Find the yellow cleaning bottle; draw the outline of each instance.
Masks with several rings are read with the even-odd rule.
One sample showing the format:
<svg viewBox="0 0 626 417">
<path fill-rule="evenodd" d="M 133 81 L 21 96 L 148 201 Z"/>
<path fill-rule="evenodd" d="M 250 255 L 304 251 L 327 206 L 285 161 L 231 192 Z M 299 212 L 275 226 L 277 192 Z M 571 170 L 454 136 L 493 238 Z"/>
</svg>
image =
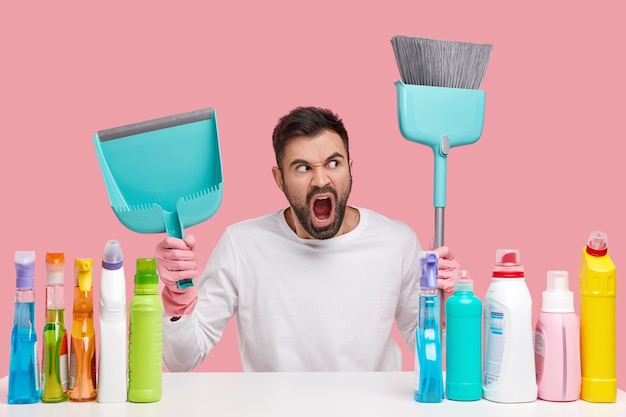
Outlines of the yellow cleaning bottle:
<svg viewBox="0 0 626 417">
<path fill-rule="evenodd" d="M 616 364 L 616 268 L 608 253 L 608 237 L 603 231 L 593 231 L 589 237 L 587 245 L 582 251 L 579 280 L 580 306 L 581 369 L 582 376 L 581 399 L 589 402 L 600 403 L 606 403 L 615 402 L 617 393 Z"/>
</svg>

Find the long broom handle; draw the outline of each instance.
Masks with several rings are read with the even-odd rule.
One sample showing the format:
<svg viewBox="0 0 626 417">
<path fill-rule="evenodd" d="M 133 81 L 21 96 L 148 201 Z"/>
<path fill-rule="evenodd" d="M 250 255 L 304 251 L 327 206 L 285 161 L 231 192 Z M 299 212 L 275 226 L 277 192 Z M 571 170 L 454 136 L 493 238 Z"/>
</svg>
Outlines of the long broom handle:
<svg viewBox="0 0 626 417">
<path fill-rule="evenodd" d="M 434 248 L 438 248 L 444 245 L 444 217 L 445 207 L 435 207 L 435 229 Z"/>
<path fill-rule="evenodd" d="M 445 207 L 435 207 L 435 231 L 434 248 L 440 247 L 444 245 L 444 217 Z M 442 345 L 442 351 L 445 343 L 444 337 L 445 333 L 442 325 L 444 321 L 445 317 L 445 306 L 443 296 L 443 290 L 439 288 L 438 293 L 440 301 L 439 305 L 440 309 L 440 330 Z"/>
<path fill-rule="evenodd" d="M 434 195 L 435 217 L 435 227 L 434 248 L 438 248 L 444 245 L 444 218 L 446 202 L 447 163 L 447 156 L 450 149 L 448 136 L 444 135 L 440 139 L 437 149 L 433 149 L 434 157 Z M 445 305 L 443 295 L 443 290 L 439 289 L 438 293 L 440 302 L 439 304 L 440 310 L 440 327 L 442 344 L 444 342 L 444 337 L 443 324 L 445 317 Z"/>
</svg>

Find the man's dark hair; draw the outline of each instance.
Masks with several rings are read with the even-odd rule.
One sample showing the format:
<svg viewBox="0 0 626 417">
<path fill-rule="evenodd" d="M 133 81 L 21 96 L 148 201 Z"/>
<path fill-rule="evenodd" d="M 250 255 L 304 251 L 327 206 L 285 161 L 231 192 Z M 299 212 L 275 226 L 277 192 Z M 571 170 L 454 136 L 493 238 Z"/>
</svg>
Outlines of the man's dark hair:
<svg viewBox="0 0 626 417">
<path fill-rule="evenodd" d="M 297 136 L 304 136 L 313 137 L 319 134 L 324 130 L 332 131 L 338 134 L 341 138 L 346 150 L 348 159 L 349 157 L 348 135 L 341 119 L 334 113 L 327 109 L 316 107 L 297 107 L 284 116 L 280 118 L 278 123 L 275 127 L 272 135 L 272 139 L 277 165 L 282 171 L 282 161 L 286 145 L 291 138 Z"/>
</svg>

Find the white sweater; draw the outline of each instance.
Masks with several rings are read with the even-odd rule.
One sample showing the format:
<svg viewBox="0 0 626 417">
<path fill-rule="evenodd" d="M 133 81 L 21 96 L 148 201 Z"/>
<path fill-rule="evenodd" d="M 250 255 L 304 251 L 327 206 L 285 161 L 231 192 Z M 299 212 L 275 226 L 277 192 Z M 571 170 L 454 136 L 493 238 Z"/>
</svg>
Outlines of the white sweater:
<svg viewBox="0 0 626 417">
<path fill-rule="evenodd" d="M 170 371 L 188 371 L 197 366 L 218 342 L 229 319 L 235 315 L 241 359 L 244 371 L 377 371 L 398 370 L 398 349 L 391 337 L 394 318 L 403 337 L 410 349 L 414 349 L 419 289 L 418 254 L 421 248 L 413 230 L 403 223 L 389 219 L 370 210 L 360 208 L 360 222 L 352 232 L 326 240 L 300 239 L 286 224 L 283 210 L 255 219 L 244 221 L 228 227 L 216 246 L 199 281 L 199 299 L 192 314 L 175 322 L 164 316 L 163 329 L 163 347 L 165 364 Z"/>
</svg>

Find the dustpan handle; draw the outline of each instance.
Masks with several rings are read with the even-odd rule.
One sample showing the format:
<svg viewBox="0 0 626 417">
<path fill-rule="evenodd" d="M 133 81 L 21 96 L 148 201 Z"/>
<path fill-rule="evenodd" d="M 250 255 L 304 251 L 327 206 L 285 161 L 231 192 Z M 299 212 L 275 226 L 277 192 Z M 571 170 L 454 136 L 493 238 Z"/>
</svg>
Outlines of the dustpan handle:
<svg viewBox="0 0 626 417">
<path fill-rule="evenodd" d="M 163 215 L 166 231 L 168 236 L 175 237 L 180 239 L 184 239 L 184 228 L 177 211 L 169 212 L 163 211 Z M 196 285 L 193 278 L 186 278 L 178 281 L 176 286 L 180 289 L 182 289 Z"/>
</svg>

